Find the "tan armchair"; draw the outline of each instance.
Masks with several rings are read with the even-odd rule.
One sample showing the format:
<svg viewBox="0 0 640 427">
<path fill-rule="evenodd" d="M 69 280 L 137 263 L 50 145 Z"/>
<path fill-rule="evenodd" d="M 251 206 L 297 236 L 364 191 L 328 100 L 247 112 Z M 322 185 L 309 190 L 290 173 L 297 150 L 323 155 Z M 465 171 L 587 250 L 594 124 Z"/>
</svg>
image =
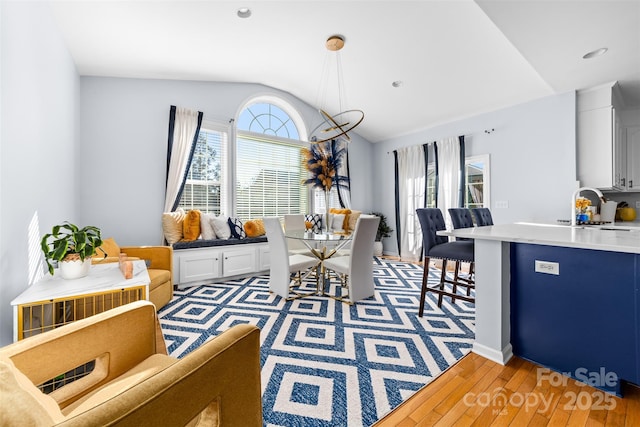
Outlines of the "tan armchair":
<svg viewBox="0 0 640 427">
<path fill-rule="evenodd" d="M 180 359 L 167 356 L 153 304 L 146 301 L 137 301 L 14 343 L 0 349 L 0 420 L 2 425 L 121 426 L 262 426 L 260 373 L 259 329 L 249 324 L 236 325 Z M 67 384 L 46 395 L 35 386 L 94 360 L 96 365 L 88 375 Z"/>
<path fill-rule="evenodd" d="M 93 263 L 118 262 L 120 253 L 125 253 L 129 259 L 142 259 L 149 262 L 148 269 L 148 273 L 151 281 L 149 287 L 149 300 L 155 304 L 157 311 L 173 299 L 173 250 L 171 246 L 127 246 L 119 247 L 112 237 L 104 240 L 94 259 Z M 107 257 L 103 257 L 103 250 Z"/>
</svg>

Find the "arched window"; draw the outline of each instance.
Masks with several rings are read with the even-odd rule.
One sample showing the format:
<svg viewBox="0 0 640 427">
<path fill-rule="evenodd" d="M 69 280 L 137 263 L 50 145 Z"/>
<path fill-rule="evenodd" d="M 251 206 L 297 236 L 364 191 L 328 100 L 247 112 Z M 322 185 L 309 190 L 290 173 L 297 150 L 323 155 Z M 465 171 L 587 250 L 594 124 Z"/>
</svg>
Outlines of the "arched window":
<svg viewBox="0 0 640 427">
<path fill-rule="evenodd" d="M 302 162 L 301 149 L 306 143 L 300 140 L 300 136 L 305 134 L 301 118 L 292 107 L 280 100 L 271 98 L 257 98 L 248 103 L 241 111 L 238 118 L 235 151 L 235 167 L 234 210 L 237 217 L 245 220 L 270 216 L 280 216 L 291 213 L 308 213 L 308 201 L 309 189 L 302 183 L 307 173 Z"/>
<path fill-rule="evenodd" d="M 247 106 L 240 114 L 237 126 L 238 130 L 274 136 L 295 140 L 300 140 L 298 130 L 290 116 L 278 106 L 268 103 L 257 103 L 252 105 Z"/>
</svg>

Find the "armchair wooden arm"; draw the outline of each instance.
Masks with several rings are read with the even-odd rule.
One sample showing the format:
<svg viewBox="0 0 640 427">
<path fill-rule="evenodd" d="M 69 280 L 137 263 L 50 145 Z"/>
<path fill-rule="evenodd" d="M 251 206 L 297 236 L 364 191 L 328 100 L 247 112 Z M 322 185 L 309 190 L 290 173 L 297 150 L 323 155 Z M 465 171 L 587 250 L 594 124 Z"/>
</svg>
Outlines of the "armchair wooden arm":
<svg viewBox="0 0 640 427">
<path fill-rule="evenodd" d="M 36 397 L 57 425 L 72 426 L 102 426 L 113 425 L 132 426 L 185 425 L 197 417 L 199 425 L 262 426 L 260 372 L 259 329 L 251 325 L 236 325 L 179 360 L 162 354 L 156 346 L 157 323 L 154 305 L 146 301 L 134 302 L 15 343 L 0 349 L 0 361 L 7 360 L 31 382 L 27 387 L 30 394 L 41 394 Z M 52 410 L 46 397 L 33 386 L 91 360 L 96 360 L 96 366 L 90 374 L 65 386 L 49 395 L 54 398 L 58 406 Z M 21 408 L 0 403 L 0 412 L 10 415 L 14 419 L 28 419 L 29 414 L 8 414 Z"/>
</svg>

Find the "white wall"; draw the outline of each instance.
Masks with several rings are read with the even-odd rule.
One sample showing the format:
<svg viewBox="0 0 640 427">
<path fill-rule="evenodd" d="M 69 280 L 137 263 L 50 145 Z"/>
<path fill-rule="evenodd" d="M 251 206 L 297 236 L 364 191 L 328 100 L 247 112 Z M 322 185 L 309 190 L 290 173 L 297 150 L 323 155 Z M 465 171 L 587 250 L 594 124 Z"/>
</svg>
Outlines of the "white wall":
<svg viewBox="0 0 640 427">
<path fill-rule="evenodd" d="M 374 206 L 388 217 L 390 226 L 395 229 L 394 180 L 394 161 L 393 150 L 403 147 L 421 144 L 451 136 L 465 135 L 466 156 L 489 154 L 491 166 L 491 207 L 495 223 L 507 223 L 519 221 L 555 221 L 569 216 L 570 197 L 576 185 L 575 116 L 575 92 L 569 92 L 441 125 L 409 135 L 375 144 L 374 153 Z M 384 241 L 384 251 L 388 254 L 398 254 L 395 233 Z M 498 209 L 495 202 L 508 202 L 508 209 Z M 491 129 L 495 130 L 488 134 L 483 131 Z"/>
<path fill-rule="evenodd" d="M 72 60 L 54 24 L 49 4 L 44 2 L 24 2 L 1 1 L 1 103 L 0 178 L 0 346 L 12 341 L 12 311 L 10 302 L 41 274 L 39 238 L 56 224 L 66 220 L 74 222 L 78 219 L 78 191 L 77 156 L 80 81 Z"/>
<path fill-rule="evenodd" d="M 276 95 L 286 100 L 300 112 L 308 129 L 315 127 L 319 119 L 317 111 L 288 93 L 260 85 L 249 84 L 88 77 L 82 77 L 81 85 L 81 175 L 89 178 L 81 184 L 81 218 L 83 222 L 99 226 L 104 237 L 112 236 L 122 245 L 157 244 L 161 242 L 161 218 L 164 202 L 167 136 L 170 104 L 204 112 L 204 120 L 228 120 L 237 117 L 243 104 L 253 97 L 263 95 Z M 372 157 L 372 144 L 354 134 L 350 145 L 352 200 L 354 209 L 370 210 L 372 206 L 372 186 L 369 167 Z"/>
</svg>

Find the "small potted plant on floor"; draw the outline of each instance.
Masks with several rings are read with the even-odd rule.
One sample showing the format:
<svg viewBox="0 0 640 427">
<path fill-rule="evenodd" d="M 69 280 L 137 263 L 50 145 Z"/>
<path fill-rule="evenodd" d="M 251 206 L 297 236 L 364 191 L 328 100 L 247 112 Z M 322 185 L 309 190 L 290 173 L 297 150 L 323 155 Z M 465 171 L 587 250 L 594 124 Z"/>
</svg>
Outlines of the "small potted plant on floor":
<svg viewBox="0 0 640 427">
<path fill-rule="evenodd" d="M 51 232 L 44 235 L 41 240 L 41 246 L 48 268 L 49 273 L 53 275 L 54 271 L 53 262 L 58 262 L 62 278 L 67 279 L 73 279 L 83 277 L 88 274 L 91 264 L 91 257 L 102 244 L 100 229 L 94 226 L 86 226 L 82 228 L 68 222 L 53 227 Z"/>
<path fill-rule="evenodd" d="M 382 256 L 383 249 L 382 238 L 390 237 L 393 230 L 388 225 L 386 221 L 386 216 L 378 212 L 374 212 L 370 215 L 374 215 L 380 217 L 380 220 L 377 231 L 374 246 L 374 256 Z"/>
</svg>

